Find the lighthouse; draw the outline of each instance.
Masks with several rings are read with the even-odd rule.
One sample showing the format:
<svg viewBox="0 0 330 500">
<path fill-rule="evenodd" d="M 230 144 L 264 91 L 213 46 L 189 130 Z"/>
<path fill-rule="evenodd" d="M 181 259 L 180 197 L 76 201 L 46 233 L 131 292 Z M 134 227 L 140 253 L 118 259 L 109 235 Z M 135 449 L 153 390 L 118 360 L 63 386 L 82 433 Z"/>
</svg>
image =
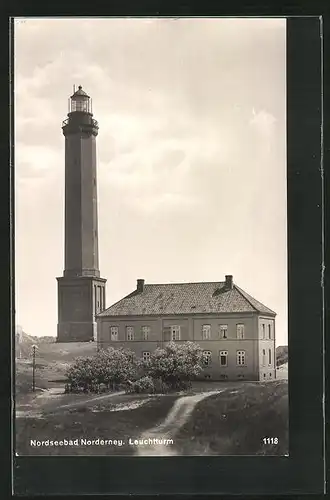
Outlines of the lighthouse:
<svg viewBox="0 0 330 500">
<path fill-rule="evenodd" d="M 98 123 L 93 117 L 91 98 L 80 85 L 70 98 L 67 117 L 62 124 L 62 129 L 65 140 L 65 246 L 64 250 L 65 258 L 63 276 L 57 278 L 58 286 L 58 313 L 57 342 L 87 342 L 96 339 L 96 315 L 105 308 L 105 289 L 106 279 L 100 277 L 98 239 L 97 175 L 96 140 L 99 128 Z"/>
</svg>

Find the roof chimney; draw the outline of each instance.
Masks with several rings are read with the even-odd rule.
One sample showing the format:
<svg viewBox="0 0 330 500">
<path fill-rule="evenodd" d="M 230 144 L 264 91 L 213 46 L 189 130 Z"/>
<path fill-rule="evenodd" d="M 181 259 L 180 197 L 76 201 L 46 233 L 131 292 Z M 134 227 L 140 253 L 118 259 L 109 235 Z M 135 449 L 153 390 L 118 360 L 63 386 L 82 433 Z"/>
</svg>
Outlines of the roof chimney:
<svg viewBox="0 0 330 500">
<path fill-rule="evenodd" d="M 143 292 L 144 288 L 144 286 L 145 280 L 143 279 L 137 279 L 137 291 L 139 292 Z"/>
<path fill-rule="evenodd" d="M 226 275 L 225 278 L 225 286 L 227 290 L 229 290 L 233 289 L 233 276 L 231 275 Z"/>
</svg>

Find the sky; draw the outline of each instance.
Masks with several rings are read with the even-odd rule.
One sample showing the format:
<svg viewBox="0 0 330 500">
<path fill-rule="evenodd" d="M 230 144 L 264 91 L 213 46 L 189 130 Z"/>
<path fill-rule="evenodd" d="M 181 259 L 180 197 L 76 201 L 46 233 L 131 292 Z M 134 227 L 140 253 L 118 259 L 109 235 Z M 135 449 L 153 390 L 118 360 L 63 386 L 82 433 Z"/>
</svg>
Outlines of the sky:
<svg viewBox="0 0 330 500">
<path fill-rule="evenodd" d="M 81 85 L 93 99 L 93 113 L 100 127 L 97 139 L 99 236 L 100 268 L 101 276 L 107 279 L 107 307 L 135 289 L 137 277 L 149 283 L 223 281 L 226 274 L 232 274 L 234 283 L 276 312 L 277 345 L 287 344 L 286 127 L 286 19 L 174 18 L 75 18 L 15 18 L 14 73 L 15 136 L 15 236 L 16 322 L 30 335 L 57 335 L 57 276 L 63 276 L 64 256 L 64 138 L 60 125 L 68 113 L 68 99 L 75 86 Z"/>
</svg>

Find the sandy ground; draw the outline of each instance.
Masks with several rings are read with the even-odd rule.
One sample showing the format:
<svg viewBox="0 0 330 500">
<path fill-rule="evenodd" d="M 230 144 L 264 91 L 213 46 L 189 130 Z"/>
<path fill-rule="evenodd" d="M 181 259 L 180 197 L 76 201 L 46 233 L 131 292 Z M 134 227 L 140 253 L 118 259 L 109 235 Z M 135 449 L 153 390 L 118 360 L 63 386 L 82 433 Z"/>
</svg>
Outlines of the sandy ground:
<svg viewBox="0 0 330 500">
<path fill-rule="evenodd" d="M 21 418 L 40 418 L 45 416 L 45 414 L 52 414 L 65 411 L 69 411 L 81 408 L 90 408 L 93 412 L 104 411 L 104 405 L 106 405 L 108 411 L 122 411 L 133 410 L 143 405 L 155 397 L 167 397 L 167 394 L 127 394 L 123 391 L 98 395 L 78 394 L 64 394 L 64 388 L 51 388 L 31 395 L 19 404 L 16 404 L 15 413 L 16 417 Z"/>
<path fill-rule="evenodd" d="M 15 408 L 17 417 L 37 417 L 43 414 L 74 409 L 81 407 L 97 407 L 97 404 L 106 403 L 111 399 L 111 411 L 122 411 L 139 407 L 146 398 L 151 398 L 157 396 L 152 394 L 127 394 L 123 391 L 98 395 L 82 394 L 65 394 L 63 385 L 56 384 L 58 387 L 51 387 L 47 389 L 37 388 L 36 392 L 22 395 L 16 402 Z M 177 394 L 178 397 L 190 397 L 212 392 L 218 392 L 230 388 L 234 391 L 243 384 L 241 381 L 237 382 L 217 382 L 198 381 L 193 383 L 192 389 L 188 392 L 182 392 Z M 287 378 L 287 370 L 283 369 L 278 369 L 278 378 Z M 159 397 L 166 397 L 166 395 L 156 395 Z"/>
<path fill-rule="evenodd" d="M 54 413 L 60 411 L 74 409 L 80 407 L 87 407 L 107 401 L 110 399 L 119 400 L 126 394 L 122 391 L 93 396 L 80 394 L 63 394 L 63 388 L 52 388 L 36 394 L 32 396 L 28 402 L 23 403 L 16 405 L 16 417 L 37 417 L 45 413 Z"/>
</svg>

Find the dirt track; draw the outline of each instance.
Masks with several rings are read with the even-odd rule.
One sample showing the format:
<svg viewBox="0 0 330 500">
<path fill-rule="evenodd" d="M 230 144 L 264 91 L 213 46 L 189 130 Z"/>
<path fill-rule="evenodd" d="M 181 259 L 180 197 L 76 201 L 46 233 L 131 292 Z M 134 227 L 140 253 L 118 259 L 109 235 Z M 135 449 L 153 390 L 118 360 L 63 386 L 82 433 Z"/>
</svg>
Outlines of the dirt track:
<svg viewBox="0 0 330 500">
<path fill-rule="evenodd" d="M 159 439 L 160 443 L 143 445 L 138 447 L 137 455 L 142 456 L 148 456 L 152 455 L 161 456 L 177 455 L 171 448 L 171 445 L 162 443 L 163 440 L 173 439 L 174 440 L 176 432 L 186 423 L 195 407 L 198 402 L 214 394 L 219 394 L 223 390 L 216 390 L 214 391 L 205 392 L 193 395 L 180 397 L 174 404 L 164 421 L 159 425 L 143 433 L 139 438 L 139 440 Z"/>
</svg>

